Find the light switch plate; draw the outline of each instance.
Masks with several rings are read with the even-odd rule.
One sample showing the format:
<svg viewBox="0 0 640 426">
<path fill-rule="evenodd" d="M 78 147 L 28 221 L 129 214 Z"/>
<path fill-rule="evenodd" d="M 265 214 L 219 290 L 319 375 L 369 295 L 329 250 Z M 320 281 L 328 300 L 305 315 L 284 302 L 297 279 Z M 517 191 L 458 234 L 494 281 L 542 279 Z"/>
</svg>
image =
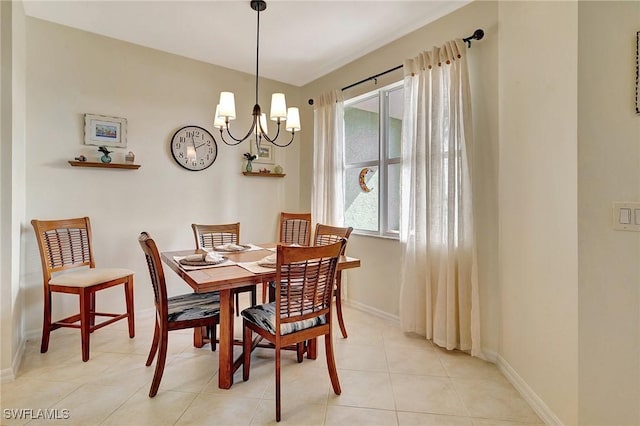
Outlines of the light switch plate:
<svg viewBox="0 0 640 426">
<path fill-rule="evenodd" d="M 615 230 L 632 231 L 636 231 L 640 232 L 640 202 L 615 202 L 613 206 L 613 227 Z"/>
</svg>

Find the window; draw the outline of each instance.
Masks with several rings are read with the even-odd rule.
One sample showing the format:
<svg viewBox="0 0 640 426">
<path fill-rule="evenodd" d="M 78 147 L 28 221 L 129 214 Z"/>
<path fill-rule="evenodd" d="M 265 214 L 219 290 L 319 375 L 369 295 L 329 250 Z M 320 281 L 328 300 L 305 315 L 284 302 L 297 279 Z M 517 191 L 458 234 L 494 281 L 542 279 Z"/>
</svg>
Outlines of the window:
<svg viewBox="0 0 640 426">
<path fill-rule="evenodd" d="M 345 187 L 344 217 L 346 226 L 352 226 L 356 233 L 371 235 L 387 236 L 398 238 L 400 213 L 400 166 L 403 107 L 403 84 L 399 82 L 344 102 L 344 119 L 345 145 L 344 149 L 345 163 L 344 177 Z"/>
</svg>

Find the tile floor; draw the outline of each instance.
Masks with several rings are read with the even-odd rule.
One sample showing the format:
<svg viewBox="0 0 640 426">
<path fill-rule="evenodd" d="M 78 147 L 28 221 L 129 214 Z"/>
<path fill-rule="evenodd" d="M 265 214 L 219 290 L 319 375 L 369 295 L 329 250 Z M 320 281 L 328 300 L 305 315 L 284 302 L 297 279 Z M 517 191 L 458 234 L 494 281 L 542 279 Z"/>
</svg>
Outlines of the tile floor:
<svg viewBox="0 0 640 426">
<path fill-rule="evenodd" d="M 208 345 L 200 349 L 193 348 L 191 331 L 176 331 L 169 334 L 169 353 L 159 393 L 153 400 L 147 396 L 154 369 L 144 365 L 152 337 L 153 311 L 138 313 L 136 321 L 136 337 L 129 340 L 124 321 L 102 329 L 92 335 L 91 360 L 81 363 L 79 334 L 77 330 L 63 329 L 53 332 L 48 353 L 39 354 L 39 341 L 29 341 L 20 370 L 14 382 L 2 384 L 0 400 L 2 411 L 1 425 L 42 424 L 77 425 L 258 425 L 275 423 L 273 350 L 259 348 L 253 354 L 250 380 L 243 383 L 240 370 L 234 376 L 235 383 L 229 391 L 217 388 L 218 353 L 211 351 Z M 294 352 L 283 351 L 282 378 L 282 425 L 465 425 L 486 426 L 542 425 L 541 420 L 494 365 L 458 352 L 445 351 L 416 336 L 405 336 L 397 325 L 346 306 L 345 315 L 349 338 L 343 340 L 337 326 L 334 346 L 342 391 L 340 397 L 333 393 L 326 367 L 323 343 L 319 344 L 318 359 L 296 363 Z M 25 419 L 7 418 L 7 409 L 33 409 L 33 415 Z M 45 408 L 61 417 L 68 412 L 69 419 L 47 420 L 38 417 L 36 410 Z M 236 321 L 236 335 L 241 336 L 241 321 Z"/>
</svg>

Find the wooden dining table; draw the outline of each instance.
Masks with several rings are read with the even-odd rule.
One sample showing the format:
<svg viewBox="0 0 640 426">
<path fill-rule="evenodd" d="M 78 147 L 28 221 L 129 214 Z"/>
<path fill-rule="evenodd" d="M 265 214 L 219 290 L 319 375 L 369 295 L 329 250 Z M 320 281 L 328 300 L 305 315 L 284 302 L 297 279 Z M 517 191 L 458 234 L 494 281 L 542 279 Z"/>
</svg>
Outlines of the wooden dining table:
<svg viewBox="0 0 640 426">
<path fill-rule="evenodd" d="M 242 262 L 255 262 L 274 253 L 273 249 L 277 243 L 257 244 L 261 249 L 240 252 L 224 253 L 224 256 L 235 263 L 228 266 L 222 266 L 193 270 L 185 270 L 174 258 L 200 253 L 205 253 L 201 250 L 185 250 L 161 252 L 162 261 L 198 293 L 216 291 L 220 292 L 219 364 L 218 385 L 220 389 L 229 389 L 233 383 L 233 374 L 242 364 L 242 354 L 237 359 L 233 359 L 234 333 L 234 312 L 233 289 L 252 285 L 256 285 L 275 280 L 276 270 L 272 269 L 254 273 L 236 264 Z M 338 264 L 338 271 L 360 267 L 360 259 L 342 255 Z M 202 346 L 202 336 L 199 331 L 194 334 L 194 345 Z M 315 344 L 310 357 L 315 359 Z"/>
</svg>

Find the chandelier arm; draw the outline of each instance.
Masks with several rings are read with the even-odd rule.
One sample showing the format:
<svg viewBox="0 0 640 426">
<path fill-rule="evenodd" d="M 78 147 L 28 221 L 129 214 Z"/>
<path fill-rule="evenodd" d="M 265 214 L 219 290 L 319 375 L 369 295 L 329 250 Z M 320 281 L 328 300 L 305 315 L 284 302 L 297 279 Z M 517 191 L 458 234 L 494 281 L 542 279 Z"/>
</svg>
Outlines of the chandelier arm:
<svg viewBox="0 0 640 426">
<path fill-rule="evenodd" d="M 220 129 L 220 135 L 223 142 L 227 145 L 231 146 L 235 146 L 244 141 L 242 140 L 240 140 L 234 143 L 230 142 L 229 142 L 224 138 L 223 131 L 224 130 Z"/>
<path fill-rule="evenodd" d="M 267 141 L 271 143 L 275 143 L 274 142 L 278 137 L 280 133 L 281 122 L 278 118 L 277 125 L 277 131 L 274 137 L 272 138 L 266 133 L 262 127 L 261 123 L 258 123 L 260 133 L 263 138 Z"/>
<path fill-rule="evenodd" d="M 244 137 L 240 138 L 237 138 L 232 135 L 229 128 L 229 123 L 230 122 L 226 121 L 226 129 L 228 136 L 236 142 L 237 143 L 232 143 L 228 142 L 224 139 L 222 127 L 220 130 L 223 142 L 227 144 L 228 145 L 233 145 L 231 146 L 237 145 L 242 142 L 248 139 L 254 131 L 256 124 L 256 123 L 255 119 L 254 119 L 251 126 L 249 130 Z"/>
<path fill-rule="evenodd" d="M 291 139 L 285 144 L 279 144 L 274 141 L 276 140 L 270 141 L 275 146 L 283 148 L 289 146 L 293 141 L 295 137 L 295 132 L 293 129 L 291 132 Z"/>
</svg>

